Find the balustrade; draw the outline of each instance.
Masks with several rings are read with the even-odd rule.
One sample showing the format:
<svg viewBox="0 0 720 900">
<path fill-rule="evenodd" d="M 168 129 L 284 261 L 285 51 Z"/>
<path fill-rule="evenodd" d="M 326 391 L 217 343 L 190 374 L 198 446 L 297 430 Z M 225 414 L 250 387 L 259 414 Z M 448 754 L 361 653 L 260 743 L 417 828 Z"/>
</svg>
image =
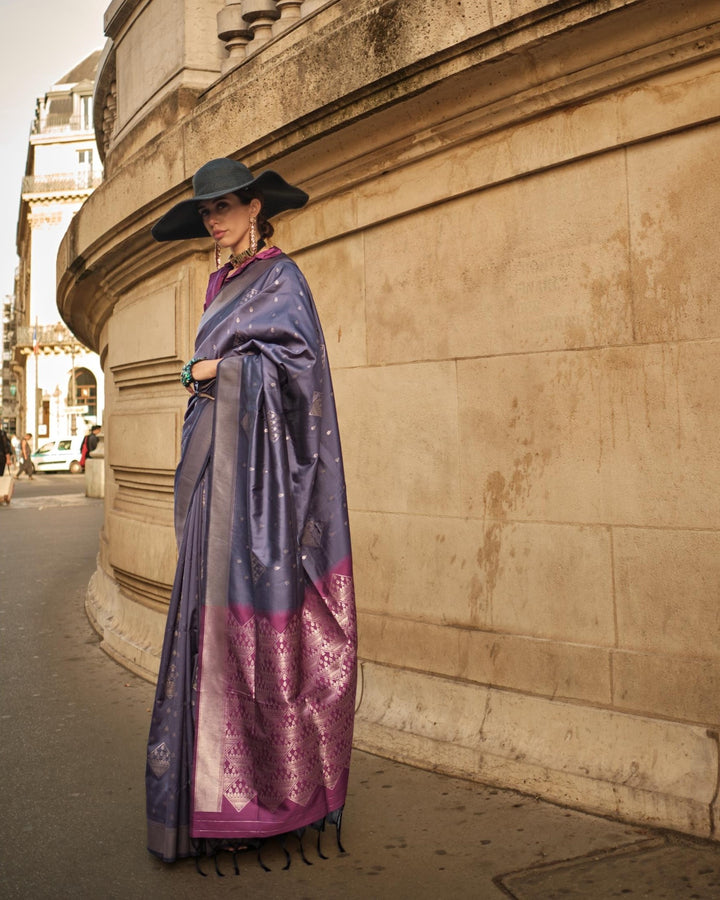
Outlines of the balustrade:
<svg viewBox="0 0 720 900">
<path fill-rule="evenodd" d="M 228 55 L 222 66 L 223 74 L 241 62 L 248 55 L 256 51 L 273 37 L 282 33 L 298 21 L 325 4 L 328 0 L 226 0 L 226 5 L 217 15 L 218 38 L 225 43 Z"/>
<path fill-rule="evenodd" d="M 302 0 L 276 0 L 276 5 L 280 13 L 280 17 L 275 23 L 273 27 L 273 35 L 277 35 L 296 22 L 301 16 Z"/>
<path fill-rule="evenodd" d="M 217 14 L 218 36 L 225 44 L 228 54 L 222 65 L 222 72 L 225 73 L 238 64 L 245 58 L 247 45 L 253 38 L 253 32 L 243 16 L 243 0 L 226 0 L 226 6 Z"/>
<path fill-rule="evenodd" d="M 272 31 L 274 23 L 281 15 L 275 0 L 243 0 L 242 7 L 244 19 L 248 24 L 252 32 L 253 50 L 268 41 L 273 35 Z"/>
<path fill-rule="evenodd" d="M 116 81 L 113 80 L 111 84 L 105 99 L 105 104 L 102 110 L 102 118 L 101 122 L 102 132 L 102 145 L 104 150 L 109 146 L 114 132 L 117 118 L 117 90 Z"/>
</svg>

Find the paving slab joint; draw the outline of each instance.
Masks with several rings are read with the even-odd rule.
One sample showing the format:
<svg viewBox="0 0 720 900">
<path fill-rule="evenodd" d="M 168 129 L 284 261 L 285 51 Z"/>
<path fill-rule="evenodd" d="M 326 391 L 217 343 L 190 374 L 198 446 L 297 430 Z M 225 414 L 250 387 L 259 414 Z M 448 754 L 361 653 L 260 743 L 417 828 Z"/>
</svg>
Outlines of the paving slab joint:
<svg viewBox="0 0 720 900">
<path fill-rule="evenodd" d="M 514 892 L 504 883 L 507 879 L 545 872 L 559 871 L 576 866 L 584 862 L 595 862 L 613 857 L 621 857 L 642 853 L 667 846 L 669 838 L 663 836 L 645 838 L 618 846 L 591 851 L 584 855 L 557 860 L 553 860 L 536 865 L 494 876 L 492 880 L 496 887 L 506 896 L 518 900 L 523 899 Z"/>
</svg>

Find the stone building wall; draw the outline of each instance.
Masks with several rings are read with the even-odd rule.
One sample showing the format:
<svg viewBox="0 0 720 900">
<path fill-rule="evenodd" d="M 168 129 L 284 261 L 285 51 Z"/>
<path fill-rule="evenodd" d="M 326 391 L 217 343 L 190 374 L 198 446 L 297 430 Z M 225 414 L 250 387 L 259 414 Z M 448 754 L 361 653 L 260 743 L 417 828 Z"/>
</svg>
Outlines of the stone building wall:
<svg viewBox="0 0 720 900">
<path fill-rule="evenodd" d="M 309 192 L 310 205 L 277 221 L 277 242 L 298 260 L 314 290 L 329 347 L 344 444 L 357 579 L 361 664 L 356 744 L 379 754 L 538 794 L 587 809 L 716 838 L 720 707 L 720 467 L 718 463 L 720 344 L 716 223 L 719 217 L 720 23 L 715 2 L 664 0 L 486 0 L 341 0 L 313 3 L 114 0 L 106 17 L 108 41 L 96 96 L 96 124 L 104 142 L 106 180 L 71 224 L 58 259 L 59 303 L 67 324 L 101 353 L 106 376 L 106 514 L 100 562 L 87 605 L 109 653 L 149 678 L 155 672 L 173 570 L 172 485 L 184 404 L 177 371 L 190 354 L 212 256 L 208 241 L 155 246 L 148 228 L 172 203 L 189 195 L 189 178 L 208 158 L 232 154 L 255 170 L 273 166 Z M 150 32 L 170 15 L 185 37 L 138 77 Z M 218 13 L 218 38 L 207 30 Z"/>
</svg>

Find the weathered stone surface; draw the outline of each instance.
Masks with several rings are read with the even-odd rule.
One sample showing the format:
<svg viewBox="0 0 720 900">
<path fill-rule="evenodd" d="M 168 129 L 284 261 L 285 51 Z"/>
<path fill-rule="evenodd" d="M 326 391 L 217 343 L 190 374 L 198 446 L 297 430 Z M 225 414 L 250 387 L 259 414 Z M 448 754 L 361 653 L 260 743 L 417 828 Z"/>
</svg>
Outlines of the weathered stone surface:
<svg viewBox="0 0 720 900">
<path fill-rule="evenodd" d="M 643 144 L 628 151 L 629 214 L 633 248 L 631 274 L 637 339 L 644 342 L 685 341 L 720 337 L 720 312 L 714 301 L 720 276 L 720 255 L 713 254 L 697 259 L 698 250 L 707 244 L 717 227 L 717 185 L 720 173 L 717 148 L 720 137 L 720 125 L 716 123 L 675 136 L 671 140 Z M 695 258 L 698 265 L 689 264 Z"/>
<path fill-rule="evenodd" d="M 718 365 L 720 347 L 716 341 L 678 344 L 654 344 L 559 354 L 522 354 L 458 362 L 463 494 L 470 514 L 512 518 L 642 525 L 646 523 L 668 527 L 713 527 L 720 514 L 720 471 L 714 463 L 714 437 L 720 425 L 714 387 L 706 375 Z"/>
<path fill-rule="evenodd" d="M 450 361 L 428 365 L 353 368 L 336 372 L 334 380 L 342 424 L 346 432 L 363 438 L 352 443 L 345 460 L 350 504 L 353 508 L 444 515 L 457 514 L 460 506 L 457 457 L 448 453 L 447 436 L 455 434 L 457 418 L 455 365 Z M 428 470 L 433 472 L 433 478 L 427 479 Z M 372 479 L 365 477 L 371 471 Z"/>
<path fill-rule="evenodd" d="M 709 724 L 715 729 L 720 721 L 720 696 L 717 689 L 720 678 L 720 663 L 717 658 L 689 655 L 667 655 L 656 652 L 639 653 L 628 651 L 617 651 L 612 654 L 613 690 L 613 707 L 635 713 L 652 715 L 675 720 Z"/>
<path fill-rule="evenodd" d="M 629 529 L 617 529 L 615 533 L 615 560 L 617 595 L 619 647 L 630 650 L 718 660 L 720 656 L 720 646 L 716 637 L 720 631 L 720 608 L 717 601 L 720 594 L 720 535 L 714 531 L 684 531 Z"/>
<path fill-rule="evenodd" d="M 538 793 L 560 802 L 711 836 L 711 806 L 714 794 L 717 740 L 703 728 L 489 688 L 432 676 L 424 672 L 366 663 L 362 670 L 362 698 L 356 722 L 357 746 L 427 767 L 437 766 L 490 783 L 510 784 L 529 793 Z"/>
<path fill-rule="evenodd" d="M 434 207 L 430 217 L 424 210 L 397 220 L 368 234 L 367 249 L 375 264 L 368 269 L 369 352 L 371 362 L 472 357 L 627 343 L 633 333 L 626 266 L 628 247 L 625 164 L 621 153 L 556 169 L 527 181 L 515 181 Z M 422 195 L 421 182 L 434 178 L 432 159 L 416 171 L 415 192 Z M 412 247 L 415 264 L 406 267 L 389 248 Z M 388 285 L 392 285 L 393 303 L 386 303 Z M 438 267 L 438 259 L 449 263 Z"/>
<path fill-rule="evenodd" d="M 351 235 L 340 240 L 314 248 L 303 250 L 294 255 L 311 287 L 321 320 L 325 336 L 330 360 L 333 370 L 345 367 L 364 366 L 367 361 L 365 306 L 365 273 L 362 236 Z M 280 246 L 285 246 L 282 219 L 277 228 L 275 239 Z M 337 284 L 342 284 L 343 290 L 337 290 Z"/>
<path fill-rule="evenodd" d="M 360 637 L 360 651 L 363 659 L 387 665 L 401 664 L 407 668 L 477 683 L 515 690 L 538 696 L 568 699 L 607 705 L 612 701 L 610 652 L 605 649 L 454 626 L 431 623 L 361 610 L 363 626 Z"/>
</svg>

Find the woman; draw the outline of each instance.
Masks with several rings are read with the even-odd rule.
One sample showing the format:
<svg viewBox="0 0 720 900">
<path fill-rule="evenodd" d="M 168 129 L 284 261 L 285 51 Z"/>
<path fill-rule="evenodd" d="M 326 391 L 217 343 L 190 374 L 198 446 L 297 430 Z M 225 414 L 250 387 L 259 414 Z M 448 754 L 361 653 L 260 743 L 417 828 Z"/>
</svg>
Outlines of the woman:
<svg viewBox="0 0 720 900">
<path fill-rule="evenodd" d="M 205 164 L 193 177 L 194 197 L 173 207 L 151 230 L 157 241 L 213 236 L 218 247 L 231 250 L 230 261 L 211 276 L 193 355 L 180 378 L 190 392 L 175 483 L 175 523 L 180 555 L 171 599 L 148 747 L 147 790 L 149 850 L 165 860 L 259 845 L 261 839 L 334 823 L 339 829 L 347 784 L 354 712 L 356 631 L 347 506 L 333 393 L 321 328 L 308 286 L 295 263 L 269 242 L 274 230 L 268 219 L 284 210 L 304 206 L 308 195 L 269 170 L 256 177 L 238 161 L 222 158 Z"/>
<path fill-rule="evenodd" d="M 14 452 L 10 439 L 2 428 L 0 428 L 0 505 L 10 505 L 13 491 L 13 479 L 10 471 L 13 461 Z"/>
</svg>

